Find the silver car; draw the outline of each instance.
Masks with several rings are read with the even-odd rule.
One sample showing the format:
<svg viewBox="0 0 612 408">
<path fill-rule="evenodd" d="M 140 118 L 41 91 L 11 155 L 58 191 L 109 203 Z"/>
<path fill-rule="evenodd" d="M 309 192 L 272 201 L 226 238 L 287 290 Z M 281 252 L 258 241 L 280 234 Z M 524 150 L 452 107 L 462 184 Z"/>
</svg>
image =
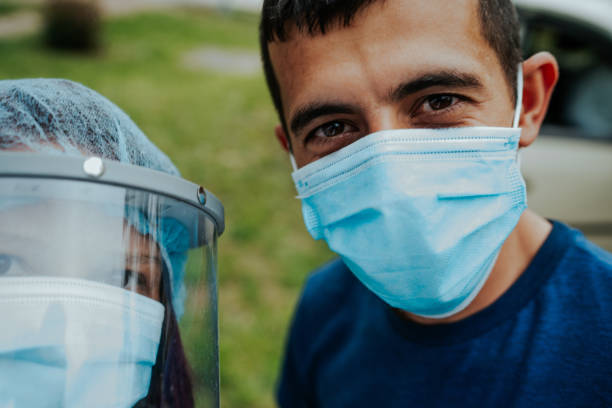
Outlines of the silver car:
<svg viewBox="0 0 612 408">
<path fill-rule="evenodd" d="M 583 231 L 590 239 L 608 250 L 612 251 L 612 1 L 606 0 L 515 0 L 523 26 L 523 45 L 526 57 L 540 50 L 550 50 L 558 59 L 561 75 L 540 135 L 534 144 L 523 151 L 522 166 L 528 189 L 528 205 L 537 212 L 549 218 L 561 220 Z"/>
</svg>

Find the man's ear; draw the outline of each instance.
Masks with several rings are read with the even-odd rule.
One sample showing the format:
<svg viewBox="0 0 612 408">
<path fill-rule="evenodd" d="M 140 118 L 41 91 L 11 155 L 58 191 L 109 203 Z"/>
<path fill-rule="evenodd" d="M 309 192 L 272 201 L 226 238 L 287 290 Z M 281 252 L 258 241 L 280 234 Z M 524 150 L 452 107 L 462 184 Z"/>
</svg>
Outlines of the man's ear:
<svg viewBox="0 0 612 408">
<path fill-rule="evenodd" d="M 275 131 L 275 135 L 282 148 L 288 153 L 290 153 L 290 149 L 289 145 L 288 136 L 285 132 L 283 127 L 281 124 L 277 124 L 279 125 L 276 125 L 274 131 Z"/>
<path fill-rule="evenodd" d="M 536 138 L 546 114 L 551 96 L 559 76 L 559 70 L 557 62 L 553 55 L 547 52 L 539 52 L 523 62 L 523 70 L 524 80 L 522 113 L 519 125 L 522 129 L 521 137 L 519 145 L 523 147 L 529 146 Z"/>
</svg>

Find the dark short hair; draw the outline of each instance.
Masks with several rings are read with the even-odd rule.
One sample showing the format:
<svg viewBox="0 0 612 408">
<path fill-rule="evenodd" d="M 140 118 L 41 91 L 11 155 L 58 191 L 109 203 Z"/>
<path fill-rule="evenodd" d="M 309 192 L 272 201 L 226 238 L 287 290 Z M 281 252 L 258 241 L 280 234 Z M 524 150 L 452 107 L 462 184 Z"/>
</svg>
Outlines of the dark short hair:
<svg viewBox="0 0 612 408">
<path fill-rule="evenodd" d="M 372 4 L 383 0 L 264 0 L 259 30 L 261 54 L 267 83 L 276 109 L 278 113 L 282 124 L 287 132 L 286 121 L 284 117 L 280 89 L 270 58 L 268 43 L 276 41 L 288 41 L 288 26 L 293 25 L 301 32 L 305 32 L 311 35 L 323 35 L 331 29 L 349 26 L 358 12 Z M 482 33 L 485 39 L 495 52 L 499 60 L 506 77 L 509 87 L 514 90 L 514 97 L 516 101 L 516 81 L 518 65 L 521 61 L 520 36 L 520 28 L 517 13 L 511 0 L 478 0 Z"/>
</svg>

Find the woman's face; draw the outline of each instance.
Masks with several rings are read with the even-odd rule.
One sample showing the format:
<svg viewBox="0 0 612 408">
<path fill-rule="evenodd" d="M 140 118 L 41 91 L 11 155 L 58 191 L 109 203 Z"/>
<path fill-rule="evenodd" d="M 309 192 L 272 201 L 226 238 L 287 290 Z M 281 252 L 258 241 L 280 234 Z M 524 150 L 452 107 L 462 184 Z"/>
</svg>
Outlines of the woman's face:
<svg viewBox="0 0 612 408">
<path fill-rule="evenodd" d="M 141 233 L 123 217 L 113 214 L 112 210 L 101 205 L 67 200 L 39 200 L 38 202 L 15 204 L 4 209 L 0 202 L 0 277 L 11 276 L 51 276 L 81 278 L 124 288 L 159 301 L 162 271 L 162 259 L 158 245 L 152 237 Z"/>
</svg>

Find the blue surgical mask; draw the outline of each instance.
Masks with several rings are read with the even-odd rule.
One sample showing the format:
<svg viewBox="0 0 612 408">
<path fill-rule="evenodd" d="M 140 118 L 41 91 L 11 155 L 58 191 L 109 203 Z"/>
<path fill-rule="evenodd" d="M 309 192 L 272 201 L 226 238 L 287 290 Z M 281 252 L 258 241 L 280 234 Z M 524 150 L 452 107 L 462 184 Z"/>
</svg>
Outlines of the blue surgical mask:
<svg viewBox="0 0 612 408">
<path fill-rule="evenodd" d="M 116 287 L 80 279 L 35 277 L 21 278 L 4 277 L 0 283 L 0 314 L 3 318 L 0 334 L 0 407 L 28 408 L 61 407 L 131 407 L 148 393 L 152 368 L 156 360 L 165 308 L 156 301 Z"/>
<path fill-rule="evenodd" d="M 442 129 L 406 129 L 382 131 L 364 137 L 346 147 L 294 171 L 293 178 L 301 201 L 305 225 L 314 239 L 324 239 L 362 283 L 391 306 L 428 318 L 442 318 L 458 313 L 469 305 L 486 282 L 504 242 L 516 225 L 526 206 L 526 190 L 517 160 L 520 131 L 517 127 L 521 105 L 522 75 L 519 71 L 519 98 L 513 128 L 469 127 Z"/>
</svg>

